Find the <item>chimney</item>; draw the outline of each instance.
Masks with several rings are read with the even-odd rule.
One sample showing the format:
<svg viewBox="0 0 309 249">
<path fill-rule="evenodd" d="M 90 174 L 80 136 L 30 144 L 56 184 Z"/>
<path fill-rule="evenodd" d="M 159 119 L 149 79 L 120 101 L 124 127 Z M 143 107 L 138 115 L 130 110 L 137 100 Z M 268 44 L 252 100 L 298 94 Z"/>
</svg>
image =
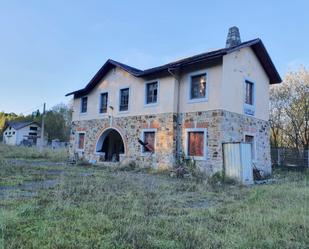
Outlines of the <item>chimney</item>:
<svg viewBox="0 0 309 249">
<path fill-rule="evenodd" d="M 240 34 L 238 27 L 234 26 L 230 28 L 229 29 L 226 42 L 226 48 L 228 48 L 239 45 L 241 43 Z"/>
</svg>

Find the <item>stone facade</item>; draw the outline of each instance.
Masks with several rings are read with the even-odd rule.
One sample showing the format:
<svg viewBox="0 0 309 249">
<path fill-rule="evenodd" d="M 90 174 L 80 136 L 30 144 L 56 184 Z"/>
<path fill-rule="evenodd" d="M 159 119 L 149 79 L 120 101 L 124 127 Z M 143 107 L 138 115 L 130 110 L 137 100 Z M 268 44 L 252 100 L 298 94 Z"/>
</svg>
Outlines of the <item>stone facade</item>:
<svg viewBox="0 0 309 249">
<path fill-rule="evenodd" d="M 255 165 L 267 173 L 271 173 L 269 134 L 269 127 L 268 122 L 252 117 L 221 110 L 213 110 L 215 111 L 193 112 L 180 114 L 178 119 L 179 127 L 177 132 L 177 114 L 169 113 L 154 115 L 147 115 L 98 119 L 73 122 L 71 141 L 71 153 L 76 150 L 76 140 L 78 132 L 85 132 L 85 146 L 84 150 L 79 152 L 86 160 L 99 160 L 100 156 L 96 151 L 96 145 L 98 140 L 103 133 L 110 128 L 116 129 L 124 139 L 125 153 L 120 159 L 127 159 L 136 161 L 143 166 L 149 165 L 155 168 L 159 168 L 174 167 L 176 160 L 177 137 L 180 137 L 179 146 L 179 153 L 185 153 L 185 140 L 187 129 L 198 128 L 202 128 L 207 129 L 207 145 L 206 160 L 198 160 L 197 164 L 208 176 L 223 169 L 222 144 L 230 142 L 243 142 L 246 134 L 254 136 L 256 152 Z M 155 154 L 151 156 L 143 154 L 138 140 L 141 136 L 143 129 L 156 129 L 156 135 Z"/>
<path fill-rule="evenodd" d="M 184 138 L 185 138 L 186 129 L 199 128 L 207 128 L 207 147 L 206 160 L 197 161 L 197 165 L 208 175 L 211 175 L 218 171 L 223 171 L 223 161 L 222 144 L 232 142 L 244 142 L 245 135 L 250 135 L 254 136 L 255 142 L 255 156 L 254 163 L 258 169 L 262 170 L 267 174 L 271 174 L 270 146 L 269 139 L 269 126 L 268 122 L 252 117 L 226 111 L 222 110 L 213 110 L 215 111 L 195 112 L 181 114 L 181 145 L 185 144 Z M 181 147 L 183 153 L 184 146 Z"/>
<path fill-rule="evenodd" d="M 102 134 L 110 128 L 115 129 L 119 132 L 123 139 L 125 150 L 125 155 L 121 156 L 121 159 L 133 160 L 144 166 L 146 165 L 150 165 L 155 168 L 164 168 L 173 166 L 175 155 L 175 116 L 171 113 L 165 113 L 167 114 L 132 116 L 126 117 L 108 118 L 91 120 L 77 121 L 73 122 L 71 140 L 71 154 L 74 151 L 77 143 L 77 136 L 78 132 L 85 132 L 85 147 L 83 151 L 79 151 L 80 156 L 82 156 L 87 160 L 93 160 L 100 161 L 100 155 L 96 151 L 96 144 Z M 156 129 L 156 135 L 155 154 L 149 155 L 142 153 L 142 149 L 138 141 L 144 129 Z"/>
</svg>

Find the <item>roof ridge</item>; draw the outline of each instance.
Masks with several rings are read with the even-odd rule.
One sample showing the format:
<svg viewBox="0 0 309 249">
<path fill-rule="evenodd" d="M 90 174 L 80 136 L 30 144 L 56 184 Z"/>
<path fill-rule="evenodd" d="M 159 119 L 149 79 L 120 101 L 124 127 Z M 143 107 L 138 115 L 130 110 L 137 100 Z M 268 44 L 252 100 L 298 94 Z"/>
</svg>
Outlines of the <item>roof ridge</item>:
<svg viewBox="0 0 309 249">
<path fill-rule="evenodd" d="M 239 44 L 232 47 L 224 48 L 219 49 L 206 52 L 191 56 L 171 62 L 158 66 L 142 70 L 111 59 L 108 59 L 106 62 L 95 75 L 86 86 L 85 88 L 75 91 L 66 94 L 66 96 L 73 95 L 80 95 L 87 94 L 102 78 L 109 71 L 111 67 L 119 67 L 136 77 L 143 77 L 155 73 L 173 68 L 178 68 L 205 61 L 210 61 L 218 59 L 229 53 L 231 53 L 239 49 L 250 46 L 253 49 L 261 63 L 264 69 L 270 78 L 271 84 L 281 82 L 280 76 L 272 62 L 270 57 L 260 38 L 256 38 L 251 40 L 243 42 Z"/>
</svg>

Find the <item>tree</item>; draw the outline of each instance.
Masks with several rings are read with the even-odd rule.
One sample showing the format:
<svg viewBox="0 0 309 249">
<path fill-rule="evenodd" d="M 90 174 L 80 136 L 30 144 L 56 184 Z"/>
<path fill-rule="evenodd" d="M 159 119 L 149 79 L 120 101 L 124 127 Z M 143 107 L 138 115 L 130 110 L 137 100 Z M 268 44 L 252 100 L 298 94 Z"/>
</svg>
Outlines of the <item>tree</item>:
<svg viewBox="0 0 309 249">
<path fill-rule="evenodd" d="M 71 127 L 71 123 L 72 111 L 67 105 L 63 104 L 59 104 L 53 107 L 52 108 L 52 109 L 46 112 L 45 121 L 45 131 L 47 135 L 48 139 L 48 141 L 50 141 L 54 139 L 58 139 L 62 141 L 69 141 L 70 131 Z"/>
<path fill-rule="evenodd" d="M 298 150 L 301 149 L 309 150 L 309 72 L 306 68 L 302 67 L 297 71 L 288 73 L 285 78 L 282 84 L 272 87 L 270 93 L 270 115 L 271 137 L 271 145 L 277 147 L 290 147 Z"/>
</svg>

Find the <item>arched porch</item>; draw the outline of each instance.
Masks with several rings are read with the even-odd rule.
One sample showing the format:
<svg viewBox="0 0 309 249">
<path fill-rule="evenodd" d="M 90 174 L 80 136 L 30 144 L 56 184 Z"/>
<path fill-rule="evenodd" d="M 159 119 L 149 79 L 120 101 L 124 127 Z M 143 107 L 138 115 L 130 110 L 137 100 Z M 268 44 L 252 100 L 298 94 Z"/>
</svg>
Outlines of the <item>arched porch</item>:
<svg viewBox="0 0 309 249">
<path fill-rule="evenodd" d="M 121 160 L 121 155 L 122 157 L 125 153 L 125 144 L 122 136 L 118 130 L 114 128 L 108 128 L 103 131 L 103 132 L 99 138 L 96 145 L 96 152 L 97 154 L 101 154 L 101 157 L 103 161 L 112 162 L 116 162 Z"/>
</svg>

